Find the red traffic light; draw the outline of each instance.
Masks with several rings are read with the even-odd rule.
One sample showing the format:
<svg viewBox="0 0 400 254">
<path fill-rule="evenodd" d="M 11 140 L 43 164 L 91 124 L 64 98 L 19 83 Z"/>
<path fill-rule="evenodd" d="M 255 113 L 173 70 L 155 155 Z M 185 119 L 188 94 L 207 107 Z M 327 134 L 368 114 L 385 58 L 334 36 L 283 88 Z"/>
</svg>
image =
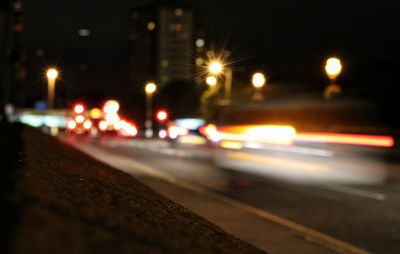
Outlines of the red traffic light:
<svg viewBox="0 0 400 254">
<path fill-rule="evenodd" d="M 161 110 L 157 112 L 156 116 L 158 121 L 165 121 L 168 117 L 168 115 L 166 111 L 165 110 Z"/>
<path fill-rule="evenodd" d="M 85 109 L 85 108 L 83 104 L 76 104 L 73 109 L 74 111 L 74 113 L 79 114 L 83 113 Z"/>
</svg>

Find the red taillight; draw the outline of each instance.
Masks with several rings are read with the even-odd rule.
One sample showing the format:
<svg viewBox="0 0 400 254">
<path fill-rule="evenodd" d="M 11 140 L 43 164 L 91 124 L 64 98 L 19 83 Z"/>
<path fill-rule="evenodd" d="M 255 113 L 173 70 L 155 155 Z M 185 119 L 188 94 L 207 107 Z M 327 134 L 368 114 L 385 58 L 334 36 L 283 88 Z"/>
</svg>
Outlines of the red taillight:
<svg viewBox="0 0 400 254">
<path fill-rule="evenodd" d="M 105 131 L 107 128 L 108 127 L 108 123 L 105 121 L 103 120 L 99 122 L 99 128 L 101 131 Z"/>
<path fill-rule="evenodd" d="M 83 123 L 85 121 L 85 117 L 82 115 L 78 115 L 76 116 L 75 117 L 75 122 L 81 124 L 79 123 Z"/>
<path fill-rule="evenodd" d="M 74 107 L 74 112 L 77 114 L 82 114 L 84 112 L 85 108 L 82 104 L 76 104 Z"/>
<path fill-rule="evenodd" d="M 295 140 L 302 142 L 311 142 L 326 143 L 341 144 L 354 145 L 365 146 L 386 147 L 390 147 L 394 146 L 394 138 L 390 136 L 371 135 L 361 134 L 354 134 L 332 133 L 308 132 L 302 132 L 298 133 Z"/>
<path fill-rule="evenodd" d="M 68 121 L 67 125 L 68 129 L 72 130 L 72 129 L 76 128 L 76 122 L 72 120 L 71 120 L 69 121 Z"/>
<path fill-rule="evenodd" d="M 166 120 L 167 120 L 168 116 L 168 114 L 165 110 L 161 110 L 157 112 L 156 116 L 158 121 L 163 122 Z"/>
<path fill-rule="evenodd" d="M 83 125 L 83 127 L 87 130 L 91 128 L 92 126 L 92 122 L 90 120 L 86 120 Z"/>
<path fill-rule="evenodd" d="M 119 128 L 119 133 L 124 136 L 132 136 L 130 137 L 136 136 L 138 132 L 137 128 L 133 124 L 123 121 L 123 122 L 120 129 Z"/>
</svg>

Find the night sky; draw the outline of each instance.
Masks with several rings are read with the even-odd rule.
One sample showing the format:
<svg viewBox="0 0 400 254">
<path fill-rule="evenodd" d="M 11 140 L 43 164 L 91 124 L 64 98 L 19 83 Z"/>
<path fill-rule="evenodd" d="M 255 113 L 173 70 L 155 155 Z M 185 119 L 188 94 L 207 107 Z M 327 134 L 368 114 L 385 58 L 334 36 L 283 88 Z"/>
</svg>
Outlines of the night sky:
<svg viewBox="0 0 400 254">
<path fill-rule="evenodd" d="M 270 78 L 271 84 L 283 84 L 289 86 L 306 86 L 321 90 L 327 82 L 323 72 L 324 59 L 332 55 L 340 56 L 344 63 L 344 71 L 340 81 L 345 86 L 353 88 L 361 88 L 382 97 L 390 93 L 398 82 L 395 74 L 400 66 L 400 42 L 396 35 L 398 31 L 398 23 L 396 17 L 400 11 L 394 1 L 354 1 L 336 0 L 330 1 L 310 0 L 304 1 L 282 0 L 278 1 L 240 0 L 183 0 L 175 2 L 195 7 L 195 24 L 207 30 L 211 41 L 206 42 L 206 46 L 214 45 L 216 49 L 226 48 L 233 51 L 231 60 L 235 69 L 239 70 L 236 80 L 244 77 L 256 69 L 265 71 Z M 98 100 L 110 95 L 128 100 L 127 94 L 132 93 L 131 105 L 142 104 L 142 98 L 138 98 L 128 81 L 128 18 L 130 8 L 142 5 L 153 1 L 130 1 L 126 0 L 112 1 L 75 0 L 65 1 L 37 0 L 39 1 L 24 1 L 25 28 L 23 36 L 23 45 L 27 54 L 28 77 L 31 87 L 40 88 L 30 94 L 30 102 L 40 98 L 45 90 L 42 77 L 42 70 L 48 65 L 58 65 L 62 72 L 60 93 L 66 97 L 74 100 L 94 98 Z M 80 28 L 90 29 L 91 34 L 88 38 L 77 35 Z M 38 56 L 37 49 L 44 49 L 44 56 Z"/>
</svg>

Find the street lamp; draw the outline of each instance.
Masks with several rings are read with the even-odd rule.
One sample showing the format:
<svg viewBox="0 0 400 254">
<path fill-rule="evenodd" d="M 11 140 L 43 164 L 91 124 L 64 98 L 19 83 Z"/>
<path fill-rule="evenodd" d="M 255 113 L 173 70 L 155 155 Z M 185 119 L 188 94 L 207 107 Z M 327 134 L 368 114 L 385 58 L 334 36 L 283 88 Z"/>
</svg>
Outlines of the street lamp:
<svg viewBox="0 0 400 254">
<path fill-rule="evenodd" d="M 217 61 L 214 61 L 210 63 L 209 67 L 209 71 L 213 74 L 220 74 L 222 72 L 223 68 L 221 63 Z"/>
<path fill-rule="evenodd" d="M 341 87 L 337 84 L 335 82 L 337 77 L 338 77 L 342 70 L 342 65 L 340 59 L 339 59 L 335 57 L 331 57 L 326 61 L 325 70 L 328 77 L 330 81 L 330 83 L 326 88 L 324 92 L 324 98 L 328 100 L 331 99 L 333 95 L 338 95 L 341 91 Z"/>
<path fill-rule="evenodd" d="M 253 100 L 258 101 L 262 101 L 264 98 L 261 92 L 261 90 L 264 86 L 266 82 L 266 78 L 264 74 L 259 72 L 255 73 L 254 73 L 252 77 L 252 84 L 255 89 L 255 91 L 253 95 Z"/>
<path fill-rule="evenodd" d="M 342 68 L 342 65 L 340 59 L 333 57 L 331 57 L 326 61 L 325 70 L 327 74 L 327 75 L 332 82 L 334 82 L 337 77 L 341 72 Z"/>
<path fill-rule="evenodd" d="M 151 83 L 147 83 L 145 87 L 146 99 L 146 119 L 145 126 L 146 128 L 145 135 L 148 139 L 149 138 L 153 136 L 152 123 L 152 96 L 155 91 L 156 91 L 157 87 L 155 84 L 150 82 Z"/>
<path fill-rule="evenodd" d="M 252 79 L 252 83 L 254 88 L 258 90 L 262 88 L 265 85 L 266 79 L 264 74 L 258 72 L 258 73 L 253 74 Z"/>
<path fill-rule="evenodd" d="M 210 87 L 215 87 L 216 83 L 217 85 L 217 80 L 215 76 L 208 76 L 206 80 L 206 82 L 209 86 Z"/>
<path fill-rule="evenodd" d="M 56 69 L 52 68 L 51 68 L 47 70 L 48 86 L 48 108 L 51 109 L 54 107 L 54 99 L 55 85 L 55 81 L 58 75 L 58 71 Z"/>
<path fill-rule="evenodd" d="M 226 66 L 222 66 L 224 65 L 220 62 L 218 61 L 213 61 L 209 64 L 208 68 L 210 73 L 215 75 L 222 74 L 224 75 L 225 79 L 224 85 L 225 93 L 225 100 L 228 105 L 230 102 L 231 91 L 232 81 L 232 69 Z"/>
</svg>

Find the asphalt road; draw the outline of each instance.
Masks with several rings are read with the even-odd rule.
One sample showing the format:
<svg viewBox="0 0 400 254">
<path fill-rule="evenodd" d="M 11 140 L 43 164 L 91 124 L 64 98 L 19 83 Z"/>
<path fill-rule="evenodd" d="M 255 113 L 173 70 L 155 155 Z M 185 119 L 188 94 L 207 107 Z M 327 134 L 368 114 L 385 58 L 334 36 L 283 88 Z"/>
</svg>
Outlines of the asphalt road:
<svg viewBox="0 0 400 254">
<path fill-rule="evenodd" d="M 72 142 L 89 142 L 111 153 L 116 153 L 139 161 L 176 178 L 191 182 L 218 193 L 274 214 L 315 230 L 375 253 L 400 253 L 400 165 L 392 164 L 388 167 L 385 181 L 380 183 L 359 185 L 339 184 L 308 185 L 282 181 L 242 171 L 236 171 L 216 166 L 213 160 L 213 156 L 216 152 L 213 148 L 202 146 L 184 145 L 172 146 L 166 141 L 136 139 L 132 140 L 116 139 L 107 139 L 91 140 L 80 137 Z"/>
</svg>

